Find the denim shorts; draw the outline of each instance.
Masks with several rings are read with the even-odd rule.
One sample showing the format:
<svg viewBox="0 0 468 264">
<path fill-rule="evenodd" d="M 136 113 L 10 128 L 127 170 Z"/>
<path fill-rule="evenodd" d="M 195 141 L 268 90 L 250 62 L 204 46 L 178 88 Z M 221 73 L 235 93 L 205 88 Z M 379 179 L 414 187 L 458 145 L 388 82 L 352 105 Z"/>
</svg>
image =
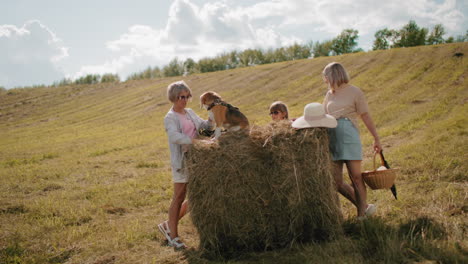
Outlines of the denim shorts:
<svg viewBox="0 0 468 264">
<path fill-rule="evenodd" d="M 336 128 L 328 128 L 329 134 L 330 144 L 329 146 L 333 161 L 344 160 L 362 160 L 362 144 L 361 144 L 359 132 L 352 122 L 347 118 L 341 118 L 337 120 L 338 124 Z"/>
</svg>

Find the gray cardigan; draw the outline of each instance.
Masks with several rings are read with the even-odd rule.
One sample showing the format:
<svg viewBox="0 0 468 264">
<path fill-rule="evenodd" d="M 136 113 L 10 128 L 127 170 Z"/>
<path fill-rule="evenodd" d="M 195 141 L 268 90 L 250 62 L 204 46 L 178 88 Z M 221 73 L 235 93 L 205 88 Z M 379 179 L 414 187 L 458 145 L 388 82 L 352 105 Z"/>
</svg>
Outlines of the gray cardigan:
<svg viewBox="0 0 468 264">
<path fill-rule="evenodd" d="M 171 108 L 164 118 L 164 123 L 166 132 L 168 136 L 169 145 L 171 156 L 171 165 L 173 169 L 177 170 L 181 168 L 183 162 L 184 154 L 182 151 L 182 145 L 187 144 L 192 144 L 191 138 L 182 132 L 182 126 L 176 112 Z M 192 109 L 186 108 L 186 115 L 195 125 L 197 132 L 200 128 L 207 129 L 211 128 L 211 121 L 201 119 Z"/>
</svg>

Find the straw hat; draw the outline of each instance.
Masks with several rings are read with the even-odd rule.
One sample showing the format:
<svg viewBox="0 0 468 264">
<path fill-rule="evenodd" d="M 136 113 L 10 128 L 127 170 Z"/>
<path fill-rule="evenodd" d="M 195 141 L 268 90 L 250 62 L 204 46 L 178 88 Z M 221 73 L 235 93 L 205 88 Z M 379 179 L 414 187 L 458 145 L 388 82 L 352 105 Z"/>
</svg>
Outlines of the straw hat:
<svg viewBox="0 0 468 264">
<path fill-rule="evenodd" d="M 298 129 L 316 127 L 322 127 L 333 128 L 337 126 L 337 121 L 333 116 L 326 114 L 323 105 L 319 103 L 310 103 L 305 106 L 304 111 L 304 116 L 302 116 L 297 119 L 292 123 L 292 127 Z"/>
</svg>

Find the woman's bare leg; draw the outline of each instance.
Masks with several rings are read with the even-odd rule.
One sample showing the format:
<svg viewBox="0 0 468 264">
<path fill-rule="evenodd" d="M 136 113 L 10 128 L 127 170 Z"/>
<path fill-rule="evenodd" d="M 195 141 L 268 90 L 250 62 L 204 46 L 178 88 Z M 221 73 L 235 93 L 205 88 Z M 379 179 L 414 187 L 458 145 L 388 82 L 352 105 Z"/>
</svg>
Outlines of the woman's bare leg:
<svg viewBox="0 0 468 264">
<path fill-rule="evenodd" d="M 367 194 L 365 185 L 363 181 L 361 170 L 361 160 L 353 160 L 351 161 L 346 161 L 346 164 L 349 176 L 352 182 L 354 189 L 355 198 L 357 210 L 358 212 L 358 216 L 365 216 L 365 211 L 367 207 Z"/>
<path fill-rule="evenodd" d="M 356 200 L 355 192 L 352 186 L 344 182 L 343 177 L 343 161 L 334 161 L 332 167 L 332 174 L 333 174 L 336 186 L 340 194 L 341 194 L 350 201 L 357 207 L 358 206 Z"/>
<path fill-rule="evenodd" d="M 169 210 L 169 223 L 170 235 L 171 239 L 173 239 L 178 236 L 178 223 L 180 218 L 182 206 L 184 202 L 186 194 L 186 183 L 174 183 L 174 192 L 172 201 Z"/>
</svg>

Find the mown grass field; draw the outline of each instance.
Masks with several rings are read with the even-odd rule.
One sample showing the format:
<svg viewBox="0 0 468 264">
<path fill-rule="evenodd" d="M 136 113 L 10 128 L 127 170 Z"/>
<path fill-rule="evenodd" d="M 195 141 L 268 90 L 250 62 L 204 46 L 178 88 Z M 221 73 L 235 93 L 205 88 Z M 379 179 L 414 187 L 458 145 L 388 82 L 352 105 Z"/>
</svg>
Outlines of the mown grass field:
<svg viewBox="0 0 468 264">
<path fill-rule="evenodd" d="M 0 263 L 309 263 L 468 263 L 467 221 L 468 201 L 468 105 L 468 43 L 452 44 L 396 49 L 280 63 L 183 77 L 86 86 L 8 90 L 0 94 Z M 289 104 L 291 117 L 299 117 L 306 103 L 323 101 L 326 89 L 320 74 L 324 66 L 331 61 L 341 62 L 348 69 L 353 83 L 365 92 L 384 147 L 386 157 L 391 166 L 402 168 L 396 182 L 400 200 L 394 200 L 389 190 L 369 191 L 368 201 L 378 205 L 378 216 L 364 223 L 354 222 L 355 210 L 348 201 L 340 199 L 346 221 L 344 237 L 333 242 L 298 245 L 283 250 L 260 253 L 242 254 L 235 260 L 205 260 L 196 249 L 198 242 L 197 233 L 188 216 L 182 220 L 180 234 L 192 249 L 185 252 L 175 252 L 165 244 L 155 225 L 166 219 L 172 191 L 167 139 L 162 119 L 171 106 L 166 98 L 166 86 L 173 81 L 183 79 L 191 86 L 195 99 L 188 105 L 203 117 L 207 116 L 196 99 L 203 91 L 212 90 L 218 92 L 230 103 L 240 108 L 255 126 L 269 123 L 268 107 L 272 101 L 281 100 Z M 364 168 L 371 169 L 371 135 L 361 126 L 365 157 Z M 463 57 L 452 56 L 457 53 L 464 53 Z"/>
</svg>

